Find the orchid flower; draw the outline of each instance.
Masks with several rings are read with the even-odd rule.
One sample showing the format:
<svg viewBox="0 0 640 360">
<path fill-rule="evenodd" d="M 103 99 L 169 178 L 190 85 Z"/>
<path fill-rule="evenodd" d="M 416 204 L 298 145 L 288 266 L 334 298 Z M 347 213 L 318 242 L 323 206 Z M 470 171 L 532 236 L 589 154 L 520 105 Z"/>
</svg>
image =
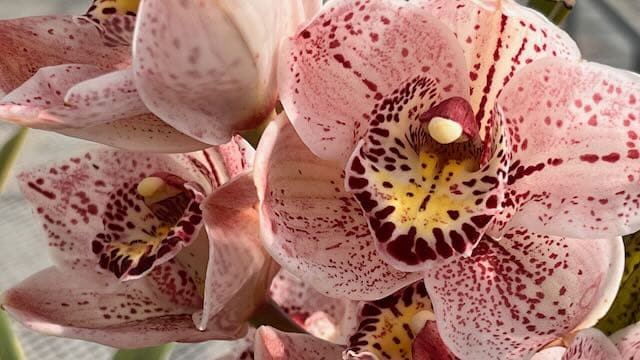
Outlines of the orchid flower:
<svg viewBox="0 0 640 360">
<path fill-rule="evenodd" d="M 216 339 L 233 339 L 242 337 L 247 330 L 246 321 L 263 301 L 278 267 L 265 253 L 259 243 L 257 199 L 250 172 L 253 150 L 241 139 L 236 138 L 230 143 L 194 153 L 170 155 L 134 153 L 112 150 L 94 151 L 61 164 L 25 172 L 19 176 L 22 190 L 42 222 L 55 265 L 34 275 L 3 294 L 0 303 L 11 315 L 30 329 L 53 335 L 83 339 L 122 348 L 151 346 L 173 341 L 194 342 Z"/>
<path fill-rule="evenodd" d="M 24 126 L 50 130 L 130 150 L 173 152 L 193 151 L 228 142 L 235 131 L 254 128 L 270 114 L 275 106 L 276 96 L 275 70 L 276 50 L 282 37 L 292 33 L 297 25 L 319 9 L 320 0 L 250 1 L 232 1 L 214 2 L 195 0 L 177 2 L 158 0 L 94 0 L 85 16 L 45 16 L 0 21 L 0 40 L 4 55 L 0 63 L 0 93 L 9 92 L 0 102 L 0 117 Z"/>
<path fill-rule="evenodd" d="M 268 128 L 258 149 L 256 173 L 264 245 L 278 262 L 325 294 L 361 299 L 380 298 L 424 276 L 443 341 L 460 358 L 521 358 L 570 330 L 592 326 L 609 308 L 623 272 L 623 246 L 619 236 L 638 229 L 639 167 L 635 166 L 640 98 L 639 76 L 581 60 L 577 47 L 565 33 L 538 14 L 511 1 L 336 1 L 328 3 L 310 23 L 282 45 L 288 55 L 279 70 L 281 100 L 292 125 L 282 119 Z"/>
</svg>

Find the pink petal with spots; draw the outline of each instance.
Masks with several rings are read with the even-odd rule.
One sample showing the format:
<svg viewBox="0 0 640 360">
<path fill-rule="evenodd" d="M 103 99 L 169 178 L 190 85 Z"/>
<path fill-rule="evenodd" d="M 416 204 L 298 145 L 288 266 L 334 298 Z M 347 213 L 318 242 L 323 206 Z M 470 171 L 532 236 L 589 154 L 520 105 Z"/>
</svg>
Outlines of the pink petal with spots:
<svg viewBox="0 0 640 360">
<path fill-rule="evenodd" d="M 83 17 L 59 16 L 44 16 L 5 20 L 0 21 L 0 47 L 3 55 L 0 61 L 0 66 L 3 70 L 0 74 L 0 94 L 11 91 L 35 74 L 38 69 L 49 66 L 72 63 L 83 64 L 92 64 L 103 70 L 112 70 L 126 65 L 130 58 L 130 48 L 126 46 L 106 46 L 107 41 L 104 36 L 104 29 L 87 18 Z"/>
<path fill-rule="evenodd" d="M 342 170 L 338 163 L 322 160 L 312 154 L 301 141 L 284 115 L 268 126 L 264 133 L 256 155 L 255 180 L 260 200 L 261 230 L 263 244 L 278 263 L 323 294 L 334 297 L 344 297 L 355 300 L 381 298 L 417 280 L 417 274 L 409 274 L 398 271 L 386 264 L 377 254 L 369 228 L 360 208 L 354 197 L 344 189 Z"/>
<path fill-rule="evenodd" d="M 471 81 L 471 102 L 479 124 L 486 124 L 495 106 L 496 100 L 503 88 L 521 68 L 535 60 L 551 56 L 569 59 L 580 59 L 580 52 L 574 41 L 562 30 L 537 12 L 518 4 L 514 1 L 476 0 L 411 0 L 445 23 L 454 33 L 463 49 L 466 60 L 468 75 Z"/>
<path fill-rule="evenodd" d="M 427 321 L 425 327 L 417 334 L 412 346 L 412 350 L 413 360 L 453 360 L 457 359 L 454 354 L 450 352 L 446 345 L 442 340 L 439 334 L 436 323 L 435 321 Z"/>
<path fill-rule="evenodd" d="M 640 322 L 622 329 L 613 334 L 610 338 L 620 352 L 623 360 L 632 360 L 637 359 L 640 354 Z"/>
<path fill-rule="evenodd" d="M 47 236 L 54 262 L 64 269 L 77 271 L 80 276 L 94 273 L 97 267 L 105 246 L 118 245 L 123 250 L 133 250 L 134 242 L 128 245 L 126 239 L 153 242 L 157 240 L 143 236 L 140 230 L 151 225 L 185 217 L 191 210 L 185 209 L 184 213 L 168 213 L 157 207 L 166 203 L 159 202 L 150 208 L 135 191 L 138 182 L 148 176 L 159 174 L 170 174 L 185 181 L 207 193 L 211 191 L 211 164 L 207 163 L 208 153 L 215 153 L 215 148 L 204 152 L 175 155 L 143 154 L 109 150 L 98 151 L 72 158 L 66 163 L 40 168 L 21 174 L 19 178 L 23 192 L 40 218 Z M 193 235 L 186 236 L 161 257 L 165 262 L 171 259 L 178 249 L 191 242 L 199 224 L 191 226 L 183 224 L 174 228 L 184 232 L 193 230 Z M 113 259 L 117 262 L 107 264 L 108 270 L 120 276 L 130 273 L 127 264 L 132 265 L 126 258 Z M 159 262 L 143 260 L 145 269 L 139 268 L 140 272 L 137 276 L 150 270 L 153 265 Z M 183 207 L 187 197 L 179 199 Z M 138 248 L 136 256 L 147 255 L 140 253 Z M 116 207 L 118 216 L 113 215 Z M 106 241 L 109 236 L 113 241 Z"/>
<path fill-rule="evenodd" d="M 214 339 L 229 339 L 240 335 L 244 329 L 237 328 L 226 331 L 214 328 L 202 333 L 194 327 L 191 318 L 192 307 L 173 303 L 168 299 L 158 293 L 153 284 L 146 279 L 123 283 L 118 283 L 106 278 L 100 280 L 85 282 L 81 279 L 54 268 L 49 268 L 29 278 L 3 294 L 1 301 L 4 308 L 16 319 L 30 329 L 50 335 L 81 339 L 121 348 L 146 347 L 174 341 L 185 342 L 199 342 Z"/>
<path fill-rule="evenodd" d="M 573 340 L 561 359 L 564 360 L 622 360 L 621 354 L 613 343 L 601 332 L 595 328 L 591 328 L 580 331 Z"/>
<path fill-rule="evenodd" d="M 619 285 L 624 265 L 624 250 L 621 238 L 588 240 L 542 236 L 521 228 L 508 232 L 499 243 L 485 236 L 469 258 L 453 261 L 425 274 L 425 283 L 432 300 L 440 333 L 445 343 L 453 353 L 462 358 L 472 357 L 479 358 L 519 359 L 531 355 L 545 344 L 564 336 L 577 328 L 590 327 L 595 323 L 593 314 L 603 314 L 610 306 L 616 292 L 610 289 Z"/>
<path fill-rule="evenodd" d="M 529 360 L 561 360 L 567 349 L 561 346 L 556 346 L 552 347 L 546 348 L 534 354 Z"/>
<path fill-rule="evenodd" d="M 285 333 L 270 327 L 262 326 L 257 330 L 255 338 L 255 360 L 328 360 L 340 359 L 344 346 L 338 345 L 319 339 L 307 334 L 303 334 Z"/>
<path fill-rule="evenodd" d="M 545 59 L 537 62 L 523 69 L 507 87 L 499 100 L 507 118 L 513 151 L 504 206 L 509 209 L 496 227 L 503 228 L 523 226 L 542 233 L 583 238 L 614 236 L 631 233 L 640 227 L 640 169 L 637 164 L 640 153 L 640 76 L 593 63 L 579 63 L 556 59 Z"/>
<path fill-rule="evenodd" d="M 258 200 L 251 172 L 248 171 L 215 190 L 204 202 L 204 216 L 209 239 L 210 254 L 206 281 L 204 306 L 199 327 L 204 329 L 209 319 L 223 309 L 227 304 L 243 287 L 256 286 L 255 295 L 236 299 L 234 306 L 246 313 L 246 317 L 251 315 L 253 309 L 263 301 L 273 274 L 264 274 L 271 271 L 271 260 L 262 247 L 260 242 L 258 213 L 256 207 Z M 255 280 L 267 278 L 267 282 Z M 243 307 L 238 302 L 244 303 Z"/>
<path fill-rule="evenodd" d="M 279 66 L 279 74 L 281 101 L 300 137 L 314 153 L 323 159 L 346 162 L 358 141 L 366 132 L 369 113 L 383 96 L 388 96 L 406 82 L 418 76 L 423 76 L 437 81 L 439 88 L 444 89 L 448 96 L 468 97 L 468 83 L 462 52 L 453 35 L 444 25 L 424 11 L 407 3 L 377 0 L 358 2 L 342 0 L 327 4 L 315 19 L 283 45 L 282 53 L 285 54 Z"/>
<path fill-rule="evenodd" d="M 179 130 L 204 142 L 218 144 L 227 142 L 233 131 L 254 128 L 271 113 L 275 106 L 276 99 L 275 64 L 276 51 L 281 37 L 291 33 L 300 20 L 294 9 L 303 5 L 291 0 L 274 2 L 270 1 L 225 1 L 211 2 L 195 1 L 169 2 L 158 0 L 149 0 L 141 3 L 134 41 L 134 66 L 137 86 L 144 101 L 153 112 Z"/>
</svg>

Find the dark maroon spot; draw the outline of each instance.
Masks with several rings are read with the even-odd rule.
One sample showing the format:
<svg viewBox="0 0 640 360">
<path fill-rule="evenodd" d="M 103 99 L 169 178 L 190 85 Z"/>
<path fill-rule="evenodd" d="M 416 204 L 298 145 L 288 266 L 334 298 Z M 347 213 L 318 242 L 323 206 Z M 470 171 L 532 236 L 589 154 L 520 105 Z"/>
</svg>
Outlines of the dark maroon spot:
<svg viewBox="0 0 640 360">
<path fill-rule="evenodd" d="M 620 158 L 620 155 L 617 153 L 612 153 L 602 157 L 602 160 L 608 162 L 613 163 L 617 162 Z"/>
<path fill-rule="evenodd" d="M 416 241 L 416 252 L 418 257 L 421 261 L 430 260 L 434 260 L 438 257 L 437 256 L 435 252 L 428 244 L 424 239 L 420 238 L 419 237 Z"/>
<path fill-rule="evenodd" d="M 594 163 L 598 161 L 599 160 L 599 156 L 594 154 L 586 154 L 580 156 L 580 160 L 591 163 Z"/>
<path fill-rule="evenodd" d="M 471 217 L 471 221 L 479 228 L 483 228 L 492 220 L 493 216 L 489 215 L 478 215 Z"/>
<path fill-rule="evenodd" d="M 449 234 L 451 241 L 452 246 L 457 252 L 461 254 L 465 252 L 466 250 L 467 245 L 464 239 L 459 233 L 454 230 L 451 230 Z"/>
<path fill-rule="evenodd" d="M 363 178 L 350 177 L 348 181 L 349 185 L 351 189 L 359 190 L 365 188 L 369 183 L 367 179 Z"/>
<path fill-rule="evenodd" d="M 447 213 L 452 220 L 457 220 L 459 217 L 459 212 L 455 210 L 448 210 Z"/>
<path fill-rule="evenodd" d="M 354 157 L 351 166 L 351 170 L 358 174 L 362 175 L 365 173 L 365 169 L 361 162 L 360 158 L 358 157 Z"/>
</svg>

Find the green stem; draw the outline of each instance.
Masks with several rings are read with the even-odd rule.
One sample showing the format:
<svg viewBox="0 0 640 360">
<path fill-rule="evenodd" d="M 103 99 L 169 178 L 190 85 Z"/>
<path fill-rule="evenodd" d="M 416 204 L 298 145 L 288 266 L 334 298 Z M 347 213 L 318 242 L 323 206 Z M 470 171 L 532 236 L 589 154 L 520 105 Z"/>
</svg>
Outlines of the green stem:
<svg viewBox="0 0 640 360">
<path fill-rule="evenodd" d="M 281 331 L 297 333 L 307 333 L 304 329 L 290 318 L 273 300 L 270 299 L 266 301 L 257 309 L 249 320 L 250 324 L 257 328 L 260 326 L 265 325 L 273 327 Z"/>
<path fill-rule="evenodd" d="M 0 360 L 22 360 L 26 359 L 17 337 L 13 334 L 9 318 L 6 313 L 2 310 L 0 310 Z"/>
<path fill-rule="evenodd" d="M 28 128 L 20 128 L 0 149 L 0 193 L 3 189 L 11 169 L 15 161 L 28 132 Z"/>
<path fill-rule="evenodd" d="M 574 6 L 569 6 L 562 0 L 530 0 L 527 5 L 529 7 L 534 9 L 538 11 L 547 17 L 551 21 L 557 25 L 561 23 L 569 14 Z"/>
<path fill-rule="evenodd" d="M 120 350 L 114 355 L 113 360 L 168 360 L 176 344 L 166 344 L 154 347 L 135 349 Z"/>
</svg>

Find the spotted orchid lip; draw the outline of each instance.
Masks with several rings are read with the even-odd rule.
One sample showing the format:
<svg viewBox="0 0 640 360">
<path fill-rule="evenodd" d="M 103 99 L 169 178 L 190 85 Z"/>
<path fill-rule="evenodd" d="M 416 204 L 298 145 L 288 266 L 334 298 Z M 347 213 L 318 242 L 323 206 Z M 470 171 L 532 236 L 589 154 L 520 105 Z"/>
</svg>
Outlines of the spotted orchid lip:
<svg viewBox="0 0 640 360">
<path fill-rule="evenodd" d="M 115 190 L 111 193 L 109 202 L 103 215 L 104 232 L 97 234 L 92 243 L 92 249 L 98 260 L 99 267 L 111 272 L 122 281 L 137 279 L 149 272 L 155 266 L 170 260 L 183 248 L 189 245 L 197 236 L 202 226 L 202 212 L 200 204 L 204 198 L 203 190 L 198 184 L 187 182 L 175 175 L 164 173 L 155 173 L 153 178 L 165 180 L 167 186 L 157 192 L 164 192 L 169 195 L 161 198 L 156 195 L 145 197 L 138 193 L 139 184 L 131 183 L 124 183 L 121 188 Z"/>
</svg>

